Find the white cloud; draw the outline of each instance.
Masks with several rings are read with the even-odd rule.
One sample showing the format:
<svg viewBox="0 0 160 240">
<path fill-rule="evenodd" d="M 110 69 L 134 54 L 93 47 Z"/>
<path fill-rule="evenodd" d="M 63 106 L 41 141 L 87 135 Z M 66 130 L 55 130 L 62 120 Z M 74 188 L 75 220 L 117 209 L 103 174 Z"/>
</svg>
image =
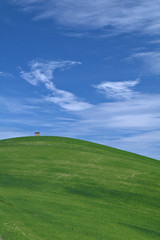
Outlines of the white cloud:
<svg viewBox="0 0 160 240">
<path fill-rule="evenodd" d="M 135 58 L 139 59 L 144 62 L 146 67 L 145 70 L 145 71 L 149 72 L 148 71 L 152 73 L 152 74 L 156 74 L 159 75 L 160 73 L 160 52 L 156 51 L 151 51 L 149 52 L 139 52 L 132 55 L 131 58 Z"/>
<path fill-rule="evenodd" d="M 4 77 L 2 78 L 9 78 L 7 77 L 13 78 L 13 75 L 9 73 L 3 72 L 0 71 L 0 78 Z"/>
<path fill-rule="evenodd" d="M 98 85 L 94 86 L 96 88 L 103 94 L 108 98 L 125 99 L 129 99 L 133 97 L 138 93 L 134 91 L 131 88 L 135 87 L 139 82 L 139 79 L 137 79 L 133 81 L 129 81 L 113 82 L 109 82 L 111 81 L 104 82 Z"/>
<path fill-rule="evenodd" d="M 54 96 L 48 96 L 44 99 L 46 100 L 53 103 L 57 104 L 63 108 L 63 109 L 71 111 L 79 111 L 93 107 L 92 106 L 92 105 L 86 102 L 84 102 L 80 100 L 73 94 L 69 92 L 61 90 L 56 89 L 55 93 L 54 91 Z"/>
<path fill-rule="evenodd" d="M 160 110 L 159 112 L 160 95 L 146 95 L 140 94 L 133 99 L 122 101 L 109 102 L 98 104 L 90 109 L 80 112 L 79 115 L 88 126 L 89 128 L 93 128 L 113 130 L 135 131 L 140 130 L 142 131 L 155 130 L 159 129 L 160 123 Z"/>
<path fill-rule="evenodd" d="M 53 90 L 55 89 L 54 84 L 50 81 L 52 80 L 54 76 L 53 77 L 54 70 L 58 69 L 58 68 L 62 69 L 65 68 L 73 66 L 71 65 L 81 64 L 80 62 L 70 61 L 36 61 L 34 60 L 29 63 L 31 70 L 30 72 L 24 72 L 20 67 L 20 71 L 21 77 L 33 85 L 37 86 L 40 82 L 45 84 L 46 88 L 50 89 L 48 90 Z"/>
<path fill-rule="evenodd" d="M 33 61 L 29 63 L 31 70 L 30 72 L 25 72 L 21 69 L 20 71 L 21 77 L 36 87 L 39 83 L 43 83 L 46 89 L 47 89 L 52 93 L 43 99 L 45 100 L 54 103 L 66 110 L 77 111 L 86 109 L 91 107 L 92 105 L 88 103 L 83 101 L 74 95 L 74 94 L 67 91 L 61 90 L 57 88 L 56 87 L 52 81 L 54 76 L 53 74 L 55 70 L 59 68 L 62 69 L 78 64 L 82 64 L 80 62 L 68 61 L 46 61 L 48 62 L 40 61 Z"/>
<path fill-rule="evenodd" d="M 35 19 L 44 19 L 48 18 L 56 20 L 60 24 L 72 27 L 78 28 L 80 27 L 88 29 L 99 29 L 108 27 L 112 27 L 119 32 L 128 32 L 137 30 L 144 33 L 154 34 L 158 34 L 160 30 L 160 21 L 159 17 L 160 7 L 160 0 L 143 0 L 135 1 L 121 0 L 123 1 L 115 0 L 63 0 L 59 1 L 55 0 L 20 0 L 22 1 L 14 0 L 10 0 L 10 1 L 19 5 L 26 11 L 35 11 Z"/>
</svg>

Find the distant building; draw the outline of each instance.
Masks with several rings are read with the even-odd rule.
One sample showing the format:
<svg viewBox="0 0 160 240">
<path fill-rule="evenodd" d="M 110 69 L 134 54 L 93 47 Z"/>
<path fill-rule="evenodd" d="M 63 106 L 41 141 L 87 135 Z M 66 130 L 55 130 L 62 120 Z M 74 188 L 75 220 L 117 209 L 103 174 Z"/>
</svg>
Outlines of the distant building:
<svg viewBox="0 0 160 240">
<path fill-rule="evenodd" d="M 40 132 L 35 132 L 35 136 L 40 136 Z"/>
</svg>

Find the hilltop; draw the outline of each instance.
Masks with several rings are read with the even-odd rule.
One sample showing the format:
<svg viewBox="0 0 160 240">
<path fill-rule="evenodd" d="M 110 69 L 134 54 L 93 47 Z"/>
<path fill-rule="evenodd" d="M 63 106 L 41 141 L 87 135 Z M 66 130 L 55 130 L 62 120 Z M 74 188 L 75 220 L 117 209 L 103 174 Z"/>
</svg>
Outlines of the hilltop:
<svg viewBox="0 0 160 240">
<path fill-rule="evenodd" d="M 120 150 L 102 145 L 75 139 L 56 137 L 25 137 L 23 138 L 8 139 L 0 141 L 0 239 L 7 240 L 98 240 L 151 240 L 160 238 L 160 203 L 159 199 L 160 195 L 160 162 L 156 160 Z"/>
</svg>

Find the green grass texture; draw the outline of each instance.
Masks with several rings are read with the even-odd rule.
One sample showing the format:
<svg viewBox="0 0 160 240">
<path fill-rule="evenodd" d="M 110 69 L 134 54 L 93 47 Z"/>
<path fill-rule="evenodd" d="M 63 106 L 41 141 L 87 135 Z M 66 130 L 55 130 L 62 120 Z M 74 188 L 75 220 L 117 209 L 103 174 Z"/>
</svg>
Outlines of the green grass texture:
<svg viewBox="0 0 160 240">
<path fill-rule="evenodd" d="M 0 239 L 3 240 L 147 240 L 160 239 L 160 161 L 102 145 L 76 139 L 57 137 L 24 137 L 20 138 L 9 139 L 0 141 Z"/>
</svg>

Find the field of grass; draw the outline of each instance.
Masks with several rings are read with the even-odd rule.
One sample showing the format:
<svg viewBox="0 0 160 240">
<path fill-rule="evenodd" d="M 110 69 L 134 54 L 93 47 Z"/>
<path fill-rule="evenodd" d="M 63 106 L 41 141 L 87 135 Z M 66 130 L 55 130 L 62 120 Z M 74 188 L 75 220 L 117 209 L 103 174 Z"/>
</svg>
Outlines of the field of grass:
<svg viewBox="0 0 160 240">
<path fill-rule="evenodd" d="M 0 239 L 5 240 L 147 240 L 160 239 L 160 161 L 97 144 L 79 140 L 57 137 L 26 137 L 22 138 L 9 139 L 0 141 Z"/>
</svg>

